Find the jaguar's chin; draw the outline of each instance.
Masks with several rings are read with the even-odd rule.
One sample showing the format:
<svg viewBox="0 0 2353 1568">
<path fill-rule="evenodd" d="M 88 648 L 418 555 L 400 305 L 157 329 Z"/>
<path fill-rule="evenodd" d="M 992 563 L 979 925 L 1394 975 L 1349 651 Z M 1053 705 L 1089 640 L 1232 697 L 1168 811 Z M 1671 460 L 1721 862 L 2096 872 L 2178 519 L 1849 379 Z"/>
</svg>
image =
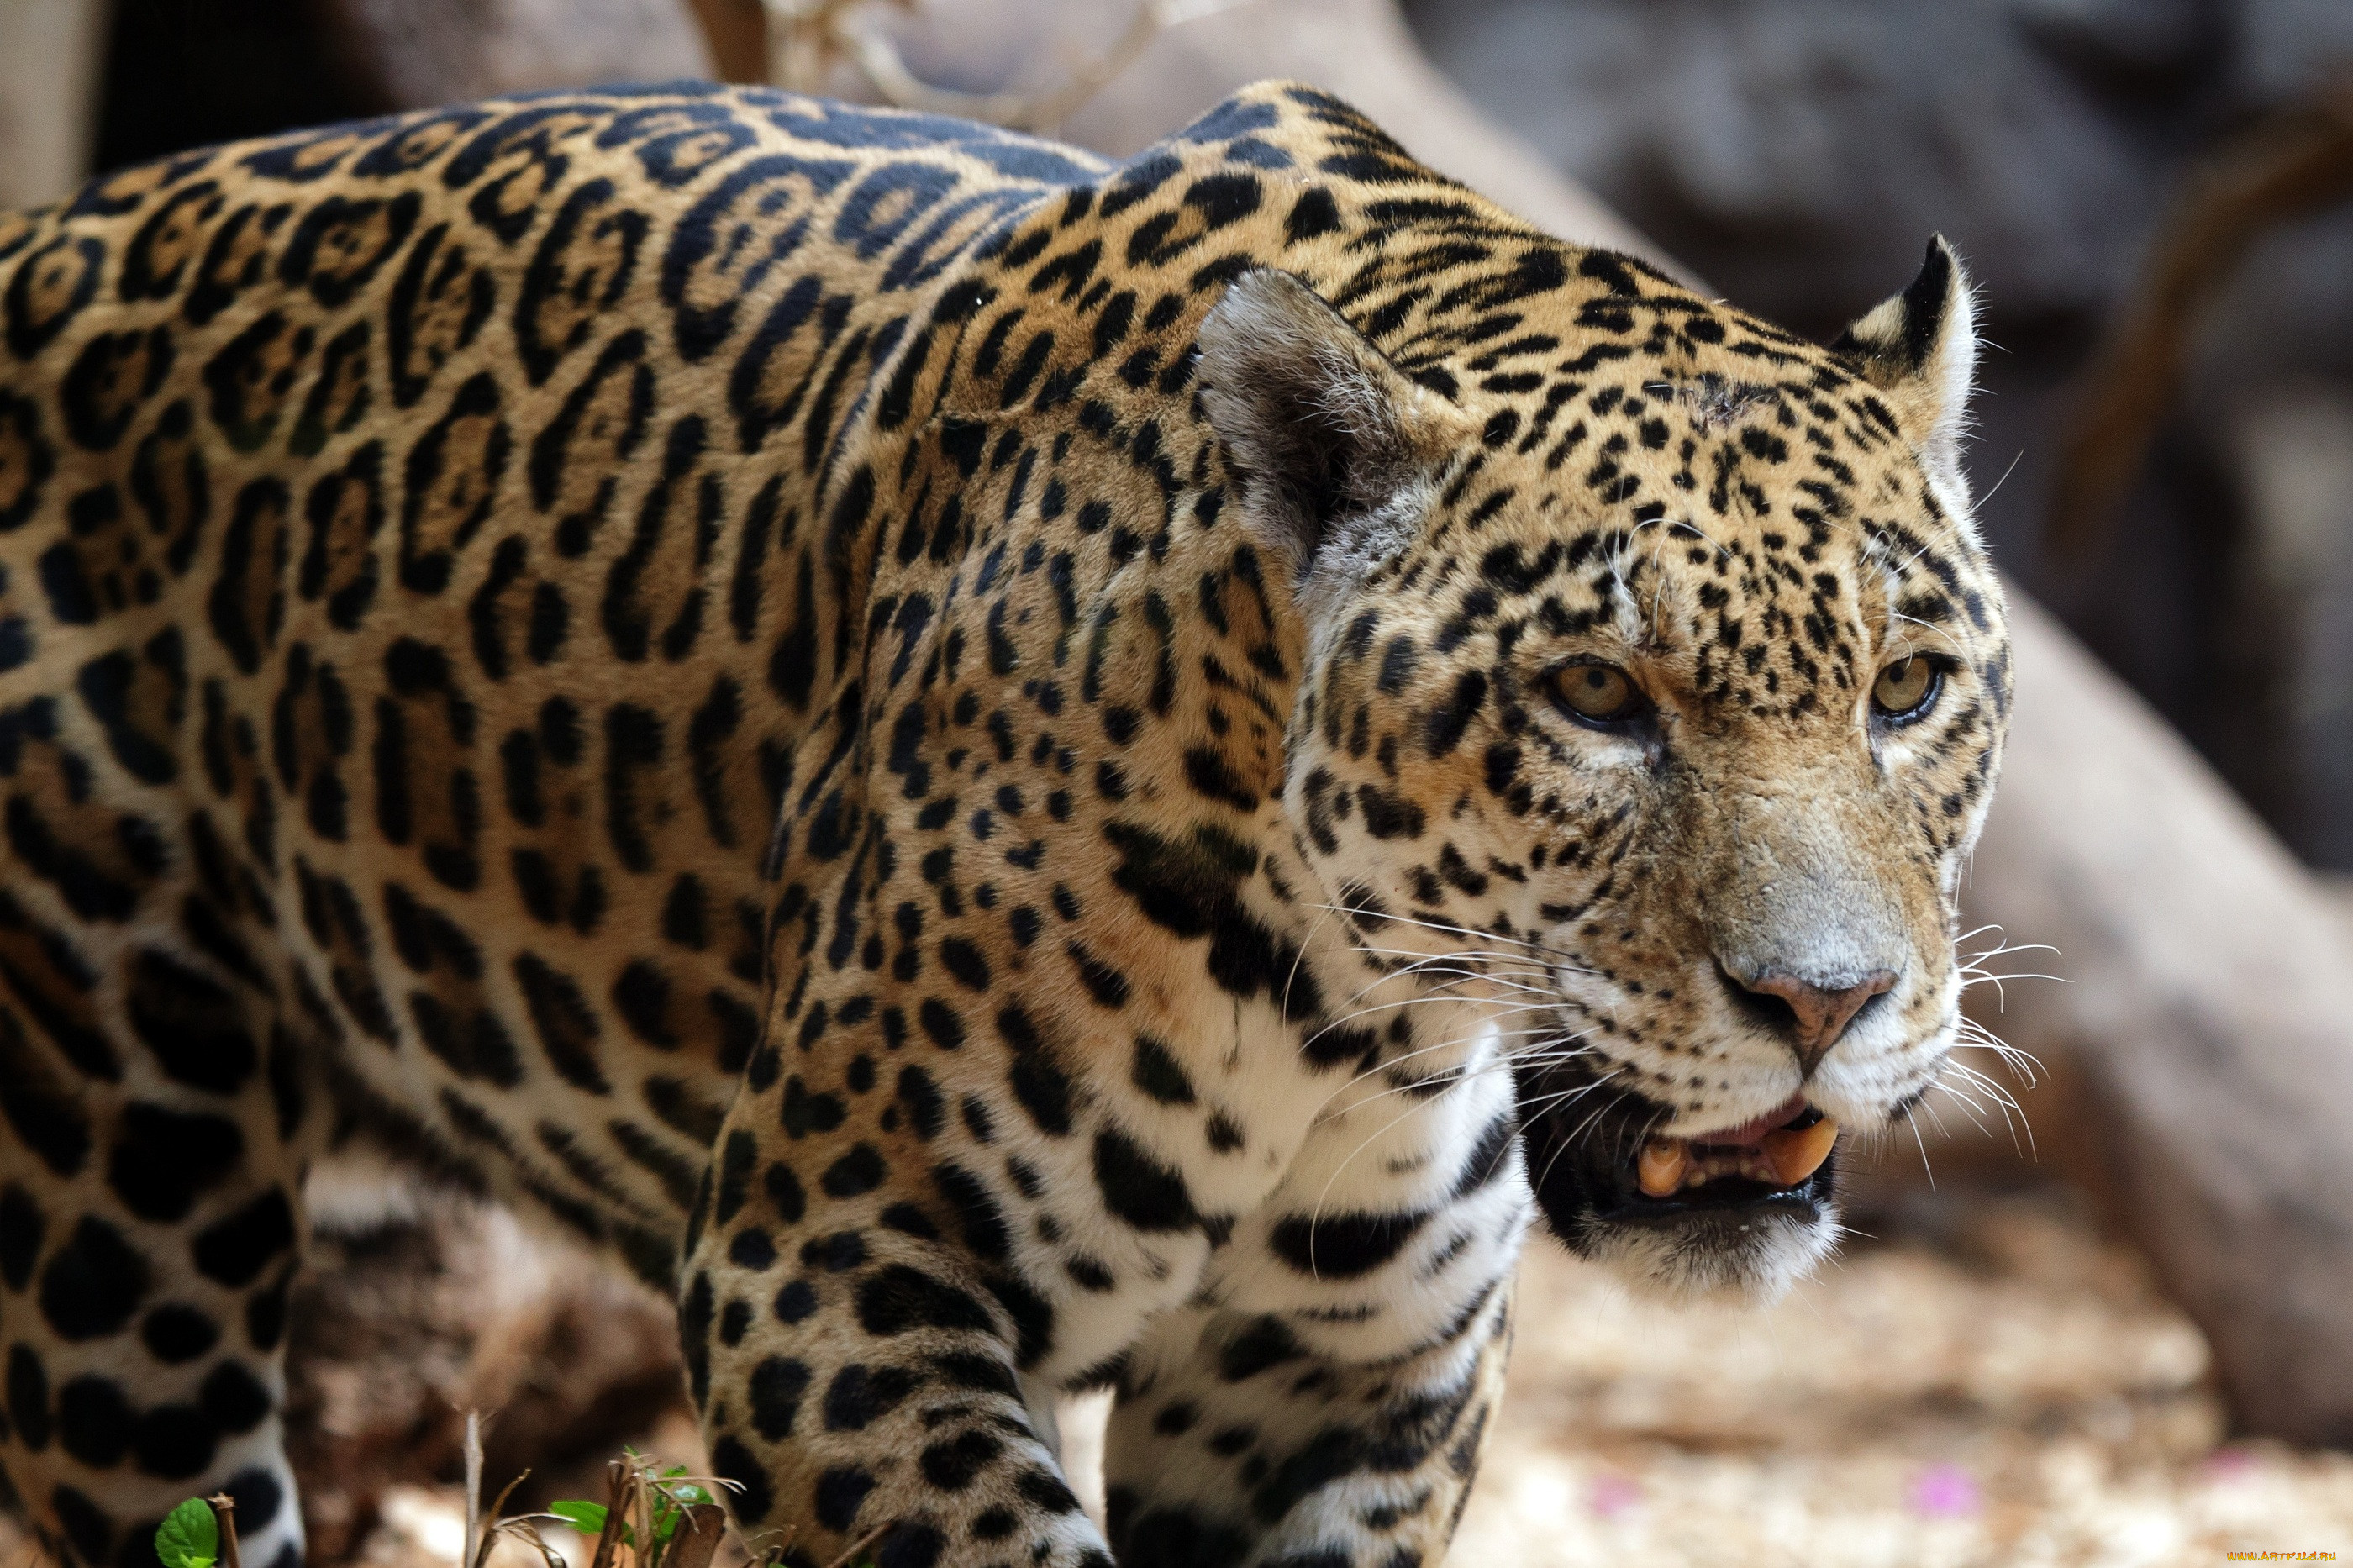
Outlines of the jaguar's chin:
<svg viewBox="0 0 2353 1568">
<path fill-rule="evenodd" d="M 1570 1092 L 1546 1075 L 1531 1074 L 1521 1084 L 1527 1169 L 1538 1201 L 1556 1237 L 1576 1254 L 1604 1265 L 1641 1293 L 1683 1300 L 1726 1296 L 1765 1303 L 1781 1295 L 1830 1255 L 1840 1231 L 1836 1202 L 1836 1123 L 1799 1098 L 1750 1122 L 1678 1140 L 1650 1134 L 1668 1113 L 1647 1099 L 1599 1086 Z"/>
</svg>

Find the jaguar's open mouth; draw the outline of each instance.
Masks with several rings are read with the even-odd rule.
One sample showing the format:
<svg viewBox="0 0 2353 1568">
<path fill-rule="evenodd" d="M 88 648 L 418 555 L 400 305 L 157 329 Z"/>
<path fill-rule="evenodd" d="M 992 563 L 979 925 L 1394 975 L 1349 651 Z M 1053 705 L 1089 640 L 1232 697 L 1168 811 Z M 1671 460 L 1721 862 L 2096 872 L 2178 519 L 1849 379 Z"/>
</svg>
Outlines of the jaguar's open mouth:
<svg viewBox="0 0 2353 1568">
<path fill-rule="evenodd" d="M 1776 1295 L 1826 1255 L 1834 1238 L 1837 1122 L 1800 1096 L 1739 1125 L 1675 1138 L 1656 1134 L 1665 1109 L 1637 1094 L 1615 1092 L 1605 1084 L 1574 1082 L 1556 1067 L 1525 1073 L 1520 1085 L 1528 1174 L 1551 1230 L 1570 1250 L 1614 1267 L 1630 1281 L 1684 1296 L 1729 1289 L 1757 1297 Z"/>
<path fill-rule="evenodd" d="M 1763 1205 L 1807 1213 L 1818 1207 L 1828 1190 L 1815 1191 L 1815 1178 L 1822 1173 L 1841 1131 L 1837 1122 L 1799 1095 L 1767 1115 L 1735 1127 L 1683 1138 L 1654 1136 L 1643 1140 L 1618 1183 L 1620 1203 L 1601 1212 L 1604 1218 L 1630 1219 L 1662 1218 L 1700 1209 L 1742 1208 Z"/>
</svg>

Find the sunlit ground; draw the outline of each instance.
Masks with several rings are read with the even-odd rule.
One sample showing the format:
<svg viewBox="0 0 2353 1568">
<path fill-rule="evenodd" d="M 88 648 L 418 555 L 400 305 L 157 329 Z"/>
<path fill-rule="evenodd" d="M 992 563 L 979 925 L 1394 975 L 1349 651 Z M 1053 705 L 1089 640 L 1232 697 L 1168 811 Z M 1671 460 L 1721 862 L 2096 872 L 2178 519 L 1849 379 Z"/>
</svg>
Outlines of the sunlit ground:
<svg viewBox="0 0 2353 1568">
<path fill-rule="evenodd" d="M 2105 1244 L 2066 1201 L 2034 1197 L 1915 1200 L 1876 1221 L 1892 1239 L 1858 1242 L 1823 1276 L 1770 1311 L 1644 1306 L 1544 1242 L 1530 1247 L 1510 1388 L 1485 1468 L 1450 1563 L 1459 1568 L 1639 1564 L 1660 1568 L 2208 1568 L 2235 1551 L 2326 1552 L 2353 1562 L 2353 1455 L 2231 1441 L 2197 1330 L 2157 1295 L 2134 1255 Z M 450 1568 L 462 1531 L 462 1495 L 454 1485 L 403 1484 L 385 1492 L 357 1558 L 375 1568 Z M 635 1446 L 691 1466 L 699 1456 L 682 1408 L 661 1418 Z M 0 1520 L 0 1568 L 26 1565 L 30 1548 Z M 1067 1434 L 1074 1472 L 1092 1462 L 1082 1410 Z M 561 1256 L 538 1277 L 561 1286 L 590 1264 Z M 575 1464 L 558 1491 L 593 1489 L 596 1467 Z M 497 1252 L 511 1276 L 520 1236 L 501 1225 Z M 504 1547 L 495 1568 L 534 1568 L 537 1557 Z"/>
</svg>

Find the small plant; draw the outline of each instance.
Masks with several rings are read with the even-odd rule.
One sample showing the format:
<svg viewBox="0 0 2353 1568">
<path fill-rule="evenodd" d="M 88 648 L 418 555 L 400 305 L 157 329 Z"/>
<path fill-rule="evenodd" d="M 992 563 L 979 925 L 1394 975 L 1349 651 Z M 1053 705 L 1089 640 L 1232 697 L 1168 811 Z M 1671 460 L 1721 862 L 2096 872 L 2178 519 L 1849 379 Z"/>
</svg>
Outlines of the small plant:
<svg viewBox="0 0 2353 1568">
<path fill-rule="evenodd" d="M 552 1502 L 548 1513 L 598 1542 L 591 1568 L 609 1568 L 618 1548 L 628 1549 L 637 1568 L 706 1568 L 724 1529 L 725 1514 L 702 1479 L 689 1477 L 683 1467 L 662 1468 L 631 1449 L 610 1466 L 608 1500 L 603 1504 L 580 1499 Z"/>
<path fill-rule="evenodd" d="M 213 1568 L 216 1563 L 225 1563 L 227 1568 L 237 1568 L 237 1552 L 232 1504 L 225 1495 L 212 1500 L 188 1498 L 172 1510 L 155 1530 L 154 1550 L 164 1568 Z"/>
<path fill-rule="evenodd" d="M 737 1483 L 688 1475 L 683 1467 L 666 1467 L 631 1449 L 607 1466 L 607 1500 L 565 1500 L 553 1502 L 546 1512 L 502 1517 L 501 1509 L 529 1471 L 509 1482 L 485 1513 L 481 1506 L 481 1419 L 469 1411 L 465 1438 L 466 1517 L 463 1554 L 456 1568 L 486 1568 L 498 1539 L 512 1534 L 539 1552 L 547 1568 L 565 1568 L 565 1562 L 537 1531 L 541 1521 L 559 1522 L 596 1542 L 589 1568 L 709 1568 L 726 1527 L 726 1515 L 710 1489 Z M 190 1498 L 174 1509 L 157 1528 L 153 1545 L 164 1568 L 240 1568 L 231 1499 L 220 1494 L 210 1499 Z M 862 1555 L 879 1531 L 856 1542 L 825 1568 L 874 1568 L 871 1557 Z M 790 1536 L 754 1558 L 756 1568 L 780 1568 L 790 1547 Z"/>
</svg>

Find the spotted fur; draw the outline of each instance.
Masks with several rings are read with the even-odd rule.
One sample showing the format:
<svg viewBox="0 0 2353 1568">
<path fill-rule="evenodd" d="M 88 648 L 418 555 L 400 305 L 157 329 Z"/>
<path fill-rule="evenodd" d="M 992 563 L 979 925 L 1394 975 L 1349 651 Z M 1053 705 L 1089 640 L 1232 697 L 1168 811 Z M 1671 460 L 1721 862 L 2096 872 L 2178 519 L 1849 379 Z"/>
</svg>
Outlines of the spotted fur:
<svg viewBox="0 0 2353 1568">
<path fill-rule="evenodd" d="M 1430 172 L 1328 96 L 1266 85 L 1123 164 L 981 127 L 761 92 L 679 87 L 520 99 L 198 153 L 107 177 L 57 208 L 0 218 L 0 1452 L 15 1496 L 64 1563 L 144 1564 L 154 1519 L 190 1492 L 228 1489 L 259 1568 L 299 1560 L 280 1366 L 308 1163 L 358 1127 L 572 1226 L 677 1293 L 689 1387 L 743 1527 L 814 1563 L 864 1538 L 881 1564 L 1434 1565 L 1465 1500 L 1503 1371 L 1515 1253 L 1540 1200 L 1564 1240 L 1663 1286 L 1771 1288 L 1829 1237 L 1828 1176 L 1754 1223 L 1627 1221 L 1609 1182 L 1643 1132 L 1728 1126 L 1804 1090 L 1849 1122 L 1881 1125 L 1926 1090 L 1953 1035 L 1952 888 L 1991 789 L 2009 687 L 1999 592 L 1969 528 L 1955 441 L 1968 372 L 1968 291 L 1947 252 L 1832 351 L 1808 345 L 1618 256 L 1561 245 Z M 1901 973 L 1818 1067 L 1725 978 L 1844 966 Z M 1108 1541 L 1078 1509 L 1056 1458 L 1054 1395 L 1112 1383 Z M 1582 658 L 1625 668 L 1656 704 L 1649 730 L 1583 727 L 1548 692 Z M 1902 730 L 1872 716 L 1874 671 L 1919 649 L 1943 661 L 1942 706 Z"/>
</svg>

